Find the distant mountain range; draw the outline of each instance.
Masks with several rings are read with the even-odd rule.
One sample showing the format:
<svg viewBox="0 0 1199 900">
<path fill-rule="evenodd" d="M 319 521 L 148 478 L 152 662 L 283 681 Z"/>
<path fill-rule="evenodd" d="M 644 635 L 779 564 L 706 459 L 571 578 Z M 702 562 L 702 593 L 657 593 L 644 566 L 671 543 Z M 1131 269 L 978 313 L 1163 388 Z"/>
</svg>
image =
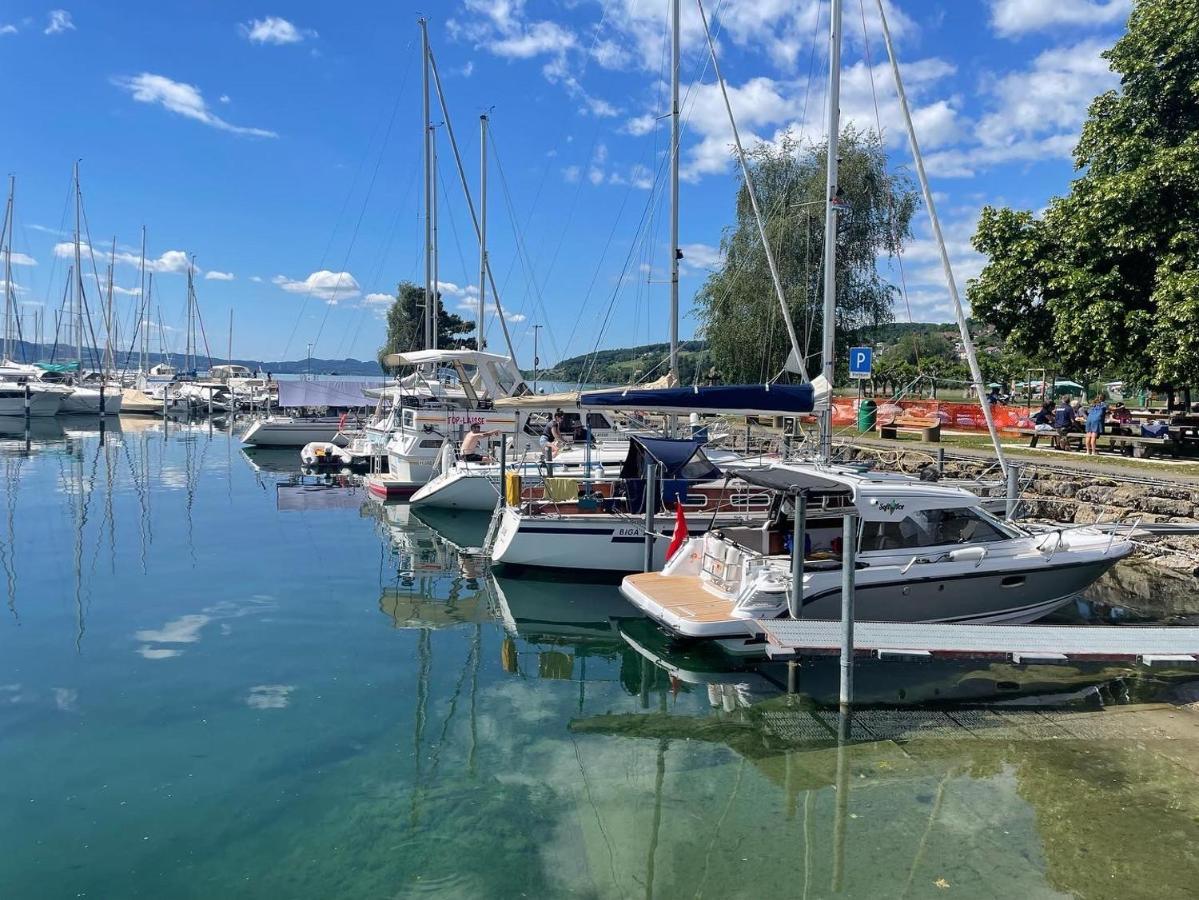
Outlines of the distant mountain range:
<svg viewBox="0 0 1199 900">
<path fill-rule="evenodd" d="M 314 358 L 310 360 L 267 361 L 243 359 L 233 359 L 232 363 L 277 375 L 282 374 L 300 374 L 341 375 L 380 376 L 384 373 L 375 359 L 364 361 L 352 358 L 340 359 Z M 60 346 L 56 355 L 52 345 L 38 345 L 18 340 L 13 357 L 18 362 L 74 361 L 74 352 Z M 150 353 L 149 358 L 151 366 L 166 360 L 181 370 L 184 360 L 179 353 L 165 357 L 157 353 Z M 125 352 L 116 354 L 117 369 L 137 369 L 138 355 L 134 352 L 127 363 Z M 202 356 L 197 358 L 197 370 L 206 371 L 210 366 L 228 363 L 227 359 Z M 89 353 L 85 348 L 85 368 L 94 365 Z"/>
</svg>

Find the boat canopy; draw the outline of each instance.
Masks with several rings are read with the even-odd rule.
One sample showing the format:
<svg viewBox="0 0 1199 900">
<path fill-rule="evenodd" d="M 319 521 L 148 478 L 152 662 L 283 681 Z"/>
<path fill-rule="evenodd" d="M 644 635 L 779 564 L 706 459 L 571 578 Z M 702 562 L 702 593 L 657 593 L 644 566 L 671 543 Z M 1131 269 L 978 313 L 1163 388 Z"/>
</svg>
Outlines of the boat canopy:
<svg viewBox="0 0 1199 900">
<path fill-rule="evenodd" d="M 492 362 L 508 364 L 512 361 L 506 356 L 469 349 L 436 349 L 387 354 L 384 358 L 383 364 L 390 367 L 405 366 L 416 366 L 428 363 L 450 363 L 457 362 L 476 365 L 485 362 Z"/>
<path fill-rule="evenodd" d="M 835 477 L 827 477 L 816 470 L 806 471 L 788 467 L 770 466 L 757 467 L 736 468 L 735 472 L 738 478 L 757 486 L 785 493 L 794 493 L 805 490 L 815 492 L 853 495 L 852 487 L 843 480 Z"/>
<path fill-rule="evenodd" d="M 679 387 L 675 388 L 642 388 L 634 387 L 588 392 L 580 396 L 580 404 L 585 407 L 626 408 L 641 409 L 664 413 L 697 413 L 743 415 L 788 415 L 812 413 L 820 409 L 817 390 L 812 383 L 796 384 L 759 384 Z"/>
<path fill-rule="evenodd" d="M 374 402 L 366 392 L 370 390 L 378 390 L 379 386 L 376 382 L 364 381 L 320 380 L 278 380 L 279 394 L 278 406 L 286 408 L 313 407 L 361 407 L 370 405 Z"/>
<path fill-rule="evenodd" d="M 661 466 L 661 478 L 668 479 L 706 480 L 721 477 L 721 471 L 706 457 L 700 443 L 692 440 L 657 438 L 630 434 L 629 450 L 619 475 L 625 479 L 639 479 L 645 477 L 647 462 L 655 462 Z"/>
<path fill-rule="evenodd" d="M 45 372 L 60 373 L 68 373 L 78 371 L 80 367 L 77 361 L 61 363 L 41 362 L 35 363 L 35 366 Z"/>
</svg>

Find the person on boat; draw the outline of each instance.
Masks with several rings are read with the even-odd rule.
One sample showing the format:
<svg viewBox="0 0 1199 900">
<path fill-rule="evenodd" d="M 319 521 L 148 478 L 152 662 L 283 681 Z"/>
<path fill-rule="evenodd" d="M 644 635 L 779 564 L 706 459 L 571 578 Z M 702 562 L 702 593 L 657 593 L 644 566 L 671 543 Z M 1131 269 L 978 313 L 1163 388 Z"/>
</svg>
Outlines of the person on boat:
<svg viewBox="0 0 1199 900">
<path fill-rule="evenodd" d="M 1096 398 L 1096 402 L 1089 409 L 1086 418 L 1086 432 L 1085 443 L 1087 455 L 1092 456 L 1097 455 L 1097 439 L 1104 431 L 1104 426 L 1108 407 L 1105 394 L 1099 393 Z"/>
<path fill-rule="evenodd" d="M 557 410 L 547 424 L 543 433 L 538 440 L 547 460 L 551 460 L 559 453 L 562 443 L 562 436 L 561 427 L 564 416 L 561 410 Z"/>
<path fill-rule="evenodd" d="M 498 429 L 482 432 L 480 423 L 471 423 L 469 432 L 464 438 L 460 447 L 459 458 L 467 462 L 493 462 L 492 456 L 479 450 L 485 446 L 485 440 L 500 433 Z"/>
</svg>

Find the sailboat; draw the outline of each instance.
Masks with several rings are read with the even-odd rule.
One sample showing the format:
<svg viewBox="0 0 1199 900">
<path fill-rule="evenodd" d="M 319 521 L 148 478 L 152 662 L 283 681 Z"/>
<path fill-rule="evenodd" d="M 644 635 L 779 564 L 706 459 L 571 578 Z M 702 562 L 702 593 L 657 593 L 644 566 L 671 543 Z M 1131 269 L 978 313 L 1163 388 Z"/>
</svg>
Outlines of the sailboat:
<svg viewBox="0 0 1199 900">
<path fill-rule="evenodd" d="M 829 414 L 821 415 L 820 451 L 815 458 L 740 471 L 743 480 L 774 493 L 770 518 L 758 528 L 715 531 L 688 540 L 662 571 L 627 576 L 621 592 L 651 619 L 678 637 L 718 639 L 731 652 L 762 653 L 765 645 L 756 621 L 790 615 L 839 618 L 842 558 L 847 540 L 856 541 L 855 616 L 864 620 L 918 622 L 1024 623 L 1034 621 L 1070 601 L 1133 550 L 1128 529 L 1107 531 L 1086 527 L 1021 526 L 989 515 L 977 495 L 955 487 L 833 463 Z M 833 373 L 836 273 L 841 0 L 831 0 L 826 236 L 822 366 L 830 383 Z M 879 14 L 918 173 L 976 386 L 983 384 L 950 267 L 880 0 Z M 857 533 L 844 534 L 841 522 L 848 512 L 856 515 Z"/>
</svg>

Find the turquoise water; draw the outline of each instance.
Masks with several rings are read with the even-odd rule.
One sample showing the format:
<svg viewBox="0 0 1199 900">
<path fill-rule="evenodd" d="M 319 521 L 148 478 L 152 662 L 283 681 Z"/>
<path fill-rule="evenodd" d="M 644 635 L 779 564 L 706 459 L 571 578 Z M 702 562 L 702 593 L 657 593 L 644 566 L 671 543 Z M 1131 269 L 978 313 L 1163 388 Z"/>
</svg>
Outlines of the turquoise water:
<svg viewBox="0 0 1199 900">
<path fill-rule="evenodd" d="M 1095 897 L 1194 896 L 1199 877 L 1198 713 L 1152 704 L 1175 680 L 1118 669 L 960 665 L 862 664 L 850 742 L 837 743 L 838 716 L 824 705 L 835 690 L 835 663 L 808 664 L 797 672 L 798 694 L 788 694 L 786 666 L 737 666 L 720 657 L 671 648 L 624 604 L 612 583 L 575 583 L 517 573 L 492 577 L 457 550 L 480 542 L 487 517 L 416 515 L 402 505 L 382 506 L 354 489 L 283 488 L 294 453 L 245 455 L 224 431 L 130 419 L 101 435 L 96 425 L 43 425 L 27 446 L 19 428 L 0 428 L 0 847 L 2 897 L 745 897 Z M 1060 695 L 1041 706 L 961 708 L 962 701 L 1038 696 Z"/>
</svg>

